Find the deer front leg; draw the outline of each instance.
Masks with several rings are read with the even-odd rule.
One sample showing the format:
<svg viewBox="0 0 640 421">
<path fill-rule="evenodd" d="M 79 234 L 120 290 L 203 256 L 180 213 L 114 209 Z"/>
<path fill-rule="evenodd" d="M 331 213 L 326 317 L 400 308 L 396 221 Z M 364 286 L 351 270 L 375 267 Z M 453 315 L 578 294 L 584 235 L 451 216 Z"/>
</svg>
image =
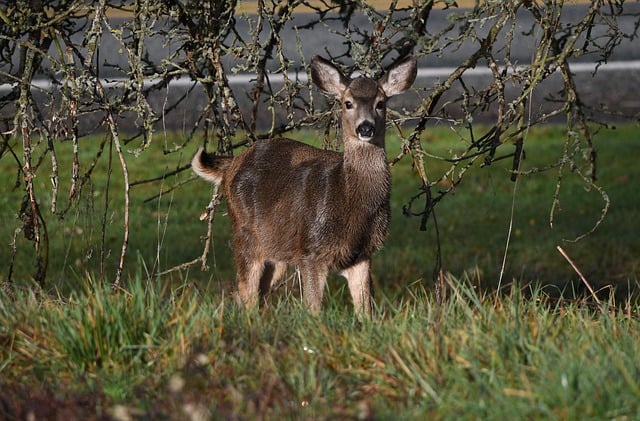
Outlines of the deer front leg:
<svg viewBox="0 0 640 421">
<path fill-rule="evenodd" d="M 311 314 L 315 315 L 319 314 L 321 308 L 328 270 L 324 268 L 315 266 L 311 264 L 305 264 L 300 267 L 302 275 L 302 279 L 303 297 L 308 310 Z"/>
<path fill-rule="evenodd" d="M 342 271 L 342 274 L 347 280 L 350 292 L 353 300 L 355 312 L 360 319 L 371 316 L 372 306 L 372 283 L 370 273 L 370 260 L 363 260 Z"/>
</svg>

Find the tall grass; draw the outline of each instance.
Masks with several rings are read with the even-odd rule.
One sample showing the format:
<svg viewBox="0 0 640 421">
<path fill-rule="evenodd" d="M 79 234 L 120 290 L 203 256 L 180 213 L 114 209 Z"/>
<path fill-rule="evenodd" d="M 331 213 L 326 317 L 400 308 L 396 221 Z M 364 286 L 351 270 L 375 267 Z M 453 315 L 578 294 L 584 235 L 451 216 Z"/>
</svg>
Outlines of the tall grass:
<svg viewBox="0 0 640 421">
<path fill-rule="evenodd" d="M 6 416 L 24 411 L 62 411 L 71 408 L 86 413 L 143 418 L 202 416 L 216 418 L 349 418 L 516 419 L 530 418 L 563 419 L 633 419 L 640 415 L 640 324 L 636 302 L 620 307 L 610 300 L 598 308 L 584 302 L 553 300 L 538 289 L 513 287 L 508 295 L 500 296 L 480 292 L 466 279 L 447 278 L 448 299 L 438 304 L 420 284 L 410 285 L 398 298 L 379 296 L 375 319 L 360 324 L 344 303 L 344 289 L 331 293 L 326 308 L 318 318 L 310 317 L 295 297 L 277 297 L 265 308 L 250 313 L 242 310 L 226 297 L 205 295 L 188 286 L 169 290 L 158 284 L 134 281 L 126 293 L 115 294 L 101 284 L 90 283 L 67 299 L 26 294 L 11 298 L 3 294 L 0 304 L 0 396 Z"/>
</svg>

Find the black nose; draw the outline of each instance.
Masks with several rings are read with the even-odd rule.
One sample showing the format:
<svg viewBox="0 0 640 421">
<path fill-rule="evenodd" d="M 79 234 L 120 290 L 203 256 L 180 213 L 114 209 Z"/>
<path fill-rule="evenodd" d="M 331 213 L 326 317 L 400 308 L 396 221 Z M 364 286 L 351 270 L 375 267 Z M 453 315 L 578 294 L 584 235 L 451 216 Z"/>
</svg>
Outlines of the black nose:
<svg viewBox="0 0 640 421">
<path fill-rule="evenodd" d="M 368 121 L 366 121 L 357 126 L 356 131 L 359 136 L 369 138 L 374 136 L 375 132 L 375 128 L 374 124 Z"/>
</svg>

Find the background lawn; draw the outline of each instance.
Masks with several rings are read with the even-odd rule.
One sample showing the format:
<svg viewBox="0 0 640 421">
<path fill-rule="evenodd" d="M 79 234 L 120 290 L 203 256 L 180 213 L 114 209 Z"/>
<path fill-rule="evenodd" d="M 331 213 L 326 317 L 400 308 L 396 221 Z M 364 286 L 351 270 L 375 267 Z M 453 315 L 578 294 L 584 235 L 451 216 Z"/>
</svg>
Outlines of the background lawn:
<svg viewBox="0 0 640 421">
<path fill-rule="evenodd" d="M 579 278 L 555 247 L 561 245 L 594 287 L 612 284 L 625 286 L 637 280 L 640 249 L 639 225 L 640 196 L 635 185 L 639 175 L 640 129 L 630 125 L 612 130 L 601 130 L 594 140 L 598 155 L 598 184 L 608 196 L 611 205 L 603 222 L 592 234 L 577 242 L 567 242 L 590 231 L 599 219 L 605 205 L 601 192 L 589 187 L 575 172 L 565 169 L 552 227 L 550 223 L 550 213 L 558 180 L 558 169 L 521 177 L 516 187 L 508 178 L 512 160 L 506 159 L 481 168 L 476 164 L 468 170 L 462 183 L 435 206 L 444 270 L 458 277 L 467 272 L 474 281 L 492 287 L 498 282 L 509 231 L 512 200 L 515 205 L 503 283 L 515 279 L 563 286 Z M 104 272 L 106 281 L 112 281 L 118 261 L 123 235 L 123 202 L 122 171 L 114 156 L 110 172 L 105 151 L 83 191 L 81 200 L 75 203 L 62 219 L 50 213 L 51 193 L 50 170 L 43 167 L 37 174 L 36 189 L 50 236 L 50 255 L 47 288 L 71 289 L 88 274 L 98 280 Z M 135 185 L 131 190 L 130 240 L 125 276 L 154 278 L 154 274 L 198 257 L 202 253 L 206 224 L 198 219 L 211 199 L 211 187 L 188 170 L 160 181 Z M 437 240 L 433 217 L 429 219 L 426 233 L 419 231 L 420 217 L 404 217 L 402 209 L 422 185 L 406 157 L 393 168 L 392 222 L 391 231 L 383 251 L 374 257 L 374 274 L 378 287 L 396 289 L 419 280 L 431 282 L 437 254 Z M 196 281 L 201 287 L 212 285 L 215 290 L 232 288 L 234 276 L 228 223 L 223 202 L 215 214 L 213 251 L 208 259 L 210 270 L 202 273 L 199 266 L 159 279 L 164 282 Z M 187 164 L 196 147 L 186 148 L 184 154 L 165 155 L 161 150 L 183 140 L 179 136 L 164 138 L 159 134 L 155 144 L 139 155 L 127 154 L 131 181 L 147 180 Z M 0 227 L 0 260 L 9 263 L 12 251 L 10 244 L 21 223 L 17 216 L 24 191 L 13 187 L 18 176 L 15 162 L 6 154 L 0 165 L 0 184 L 5 186 L 0 206 L 3 223 Z M 427 176 L 437 181 L 451 165 L 437 157 L 450 157 L 466 148 L 469 142 L 464 131 L 455 132 L 447 127 L 434 127 L 426 132 L 428 137 L 422 140 L 424 150 L 432 156 L 425 157 Z M 524 171 L 548 166 L 558 161 L 562 153 L 565 134 L 561 127 L 547 126 L 531 130 L 525 142 Z M 32 244 L 19 232 L 16 236 L 16 256 L 12 277 L 17 284 L 27 284 L 33 271 L 34 254 Z M 71 162 L 71 144 L 59 142 L 57 149 L 60 178 L 58 213 L 66 206 Z M 80 151 L 81 173 L 85 171 L 96 152 L 100 138 L 82 139 Z M 402 146 L 396 137 L 388 136 L 388 156 L 395 157 Z M 434 194 L 447 187 L 450 177 L 433 188 Z M 413 211 L 422 209 L 423 198 L 413 204 Z M 7 278 L 9 269 L 8 264 L 0 269 L 0 274 Z M 299 139 L 312 139 L 312 133 L 299 133 Z M 49 165 L 49 157 L 44 158 L 43 166 Z M 512 152 L 510 145 L 502 153 Z"/>
</svg>

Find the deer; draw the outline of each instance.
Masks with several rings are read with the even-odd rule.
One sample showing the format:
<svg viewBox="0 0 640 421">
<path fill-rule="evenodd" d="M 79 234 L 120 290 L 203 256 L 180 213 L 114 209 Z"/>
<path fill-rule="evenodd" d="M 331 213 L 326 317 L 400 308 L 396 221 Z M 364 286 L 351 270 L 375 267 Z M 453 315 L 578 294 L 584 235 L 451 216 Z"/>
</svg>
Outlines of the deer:
<svg viewBox="0 0 640 421">
<path fill-rule="evenodd" d="M 236 269 L 237 297 L 246 308 L 255 307 L 269 292 L 290 266 L 297 267 L 301 277 L 302 297 L 306 309 L 313 315 L 320 313 L 328 274 L 335 271 L 346 279 L 355 311 L 359 318 L 370 318 L 373 308 L 371 266 L 372 255 L 383 246 L 391 218 L 390 200 L 391 176 L 385 150 L 386 112 L 386 99 L 409 90 L 416 77 L 416 59 L 410 56 L 394 64 L 378 79 L 362 76 L 350 79 L 328 60 L 314 55 L 310 68 L 312 81 L 324 93 L 334 96 L 341 105 L 342 152 L 317 148 L 289 138 L 273 138 L 257 141 L 237 156 L 218 156 L 199 148 L 191 163 L 193 171 L 202 178 L 222 188 L 232 229 L 232 247 Z"/>
</svg>

